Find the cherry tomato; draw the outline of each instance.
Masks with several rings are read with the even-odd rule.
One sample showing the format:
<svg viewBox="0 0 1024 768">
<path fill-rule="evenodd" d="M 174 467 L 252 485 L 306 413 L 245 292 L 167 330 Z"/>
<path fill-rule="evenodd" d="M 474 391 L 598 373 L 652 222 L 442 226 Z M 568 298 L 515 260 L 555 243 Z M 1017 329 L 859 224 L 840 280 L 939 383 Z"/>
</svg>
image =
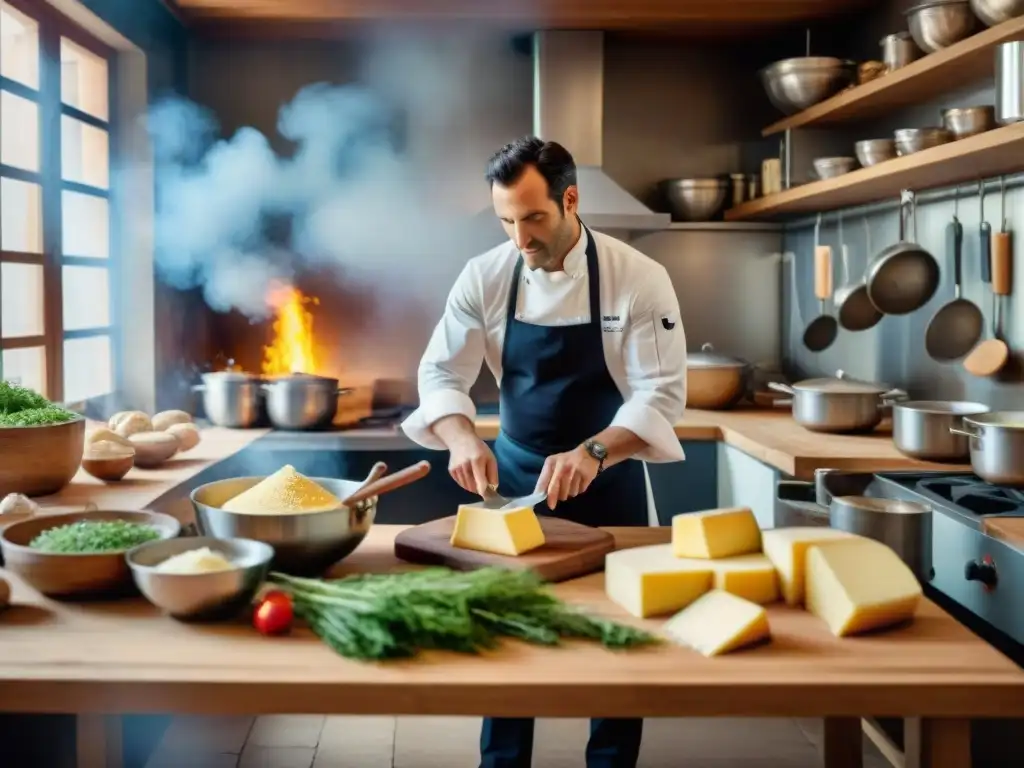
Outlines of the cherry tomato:
<svg viewBox="0 0 1024 768">
<path fill-rule="evenodd" d="M 290 629 L 294 615 L 292 603 L 290 596 L 284 592 L 274 590 L 263 595 L 254 612 L 253 623 L 256 629 L 264 635 L 276 635 L 285 633 Z"/>
</svg>

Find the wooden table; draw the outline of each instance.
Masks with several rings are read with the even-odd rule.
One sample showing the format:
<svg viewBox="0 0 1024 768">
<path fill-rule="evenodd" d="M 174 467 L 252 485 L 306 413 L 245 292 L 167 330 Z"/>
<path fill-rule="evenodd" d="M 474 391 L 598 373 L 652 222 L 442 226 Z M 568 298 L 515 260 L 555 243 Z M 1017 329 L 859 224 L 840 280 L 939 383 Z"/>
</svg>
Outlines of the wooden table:
<svg viewBox="0 0 1024 768">
<path fill-rule="evenodd" d="M 758 649 L 710 660 L 674 645 L 617 654 L 585 642 L 554 650 L 512 643 L 479 658 L 429 652 L 416 660 L 383 664 L 355 663 L 338 657 L 305 629 L 278 640 L 260 636 L 246 624 L 190 625 L 167 619 L 139 598 L 99 604 L 60 604 L 46 600 L 8 573 L 16 605 L 0 617 L 4 653 L 0 657 L 0 711 L 80 714 L 82 744 L 98 761 L 106 737 L 116 738 L 105 715 L 126 713 L 259 714 L 263 713 L 534 716 L 555 717 L 610 716 L 633 717 L 708 716 L 825 717 L 825 760 L 828 767 L 860 765 L 860 717 L 870 715 L 916 718 L 921 766 L 959 768 L 969 765 L 969 717 L 1024 717 L 1024 672 L 931 603 L 925 603 L 913 625 L 872 637 L 841 640 L 832 637 L 818 619 L 802 611 L 774 605 L 769 609 L 774 642 Z M 385 571 L 404 566 L 391 553 L 397 527 L 379 525 L 337 572 Z M 603 614 L 630 621 L 604 597 L 602 573 L 555 586 L 561 596 Z M 662 529 L 612 529 L 621 548 L 666 541 L 670 531 Z M 661 622 L 631 620 L 654 628 Z"/>
</svg>

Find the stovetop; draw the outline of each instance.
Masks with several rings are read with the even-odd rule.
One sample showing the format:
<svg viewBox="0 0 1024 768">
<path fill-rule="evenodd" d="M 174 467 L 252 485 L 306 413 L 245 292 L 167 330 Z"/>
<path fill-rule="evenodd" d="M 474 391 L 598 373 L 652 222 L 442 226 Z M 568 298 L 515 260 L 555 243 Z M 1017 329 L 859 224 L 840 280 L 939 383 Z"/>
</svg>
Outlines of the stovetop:
<svg viewBox="0 0 1024 768">
<path fill-rule="evenodd" d="M 928 472 L 922 473 L 894 472 L 890 473 L 878 473 L 879 478 L 896 484 L 935 503 L 962 513 L 981 517 L 1000 516 L 1024 517 L 1024 491 L 992 485 L 969 472 L 960 473 Z"/>
</svg>

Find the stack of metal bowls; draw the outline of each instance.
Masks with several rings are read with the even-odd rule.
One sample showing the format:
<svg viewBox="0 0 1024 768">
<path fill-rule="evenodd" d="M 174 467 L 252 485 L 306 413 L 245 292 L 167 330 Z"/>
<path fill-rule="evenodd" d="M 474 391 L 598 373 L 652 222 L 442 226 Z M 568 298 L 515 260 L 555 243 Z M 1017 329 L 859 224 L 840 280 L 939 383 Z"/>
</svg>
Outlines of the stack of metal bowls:
<svg viewBox="0 0 1024 768">
<path fill-rule="evenodd" d="M 768 96 L 774 106 L 787 115 L 801 111 L 830 97 L 852 84 L 856 83 L 858 66 L 853 62 L 832 57 L 815 57 L 808 56 L 778 61 L 762 69 L 759 74 Z"/>
<path fill-rule="evenodd" d="M 870 167 L 884 161 L 897 157 L 896 145 L 894 139 L 869 139 L 856 142 L 855 147 L 855 153 L 858 160 L 863 167 Z"/>
<path fill-rule="evenodd" d="M 1024 0 L 970 0 L 970 5 L 975 15 L 987 26 L 992 27 L 1014 18 L 1024 15 Z"/>
<path fill-rule="evenodd" d="M 682 178 L 662 181 L 660 185 L 674 219 L 686 222 L 702 222 L 710 220 L 721 212 L 729 186 L 728 180 L 712 178 Z"/>
<path fill-rule="evenodd" d="M 953 134 L 944 128 L 928 127 L 924 128 L 898 129 L 894 133 L 896 149 L 899 156 L 904 156 L 947 143 L 953 141 Z"/>
<path fill-rule="evenodd" d="M 856 169 L 858 164 L 856 159 L 851 157 L 827 157 L 823 158 L 818 158 L 813 160 L 813 165 L 816 175 L 822 180 L 834 178 L 850 172 Z"/>
<path fill-rule="evenodd" d="M 927 0 L 910 8 L 905 12 L 910 33 L 917 44 L 923 51 L 930 53 L 943 49 L 968 37 L 973 33 L 977 22 L 969 0 Z"/>
<path fill-rule="evenodd" d="M 976 135 L 992 129 L 996 126 L 995 111 L 994 106 L 974 106 L 976 107 L 951 108 L 943 110 L 941 114 L 943 125 L 957 140 Z"/>
</svg>

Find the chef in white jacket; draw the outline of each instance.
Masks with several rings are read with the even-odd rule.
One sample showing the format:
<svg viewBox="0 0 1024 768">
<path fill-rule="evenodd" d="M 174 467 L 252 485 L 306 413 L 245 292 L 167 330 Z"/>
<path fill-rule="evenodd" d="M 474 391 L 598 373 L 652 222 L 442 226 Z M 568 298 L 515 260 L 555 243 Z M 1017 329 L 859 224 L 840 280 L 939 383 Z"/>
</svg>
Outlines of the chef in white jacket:
<svg viewBox="0 0 1024 768">
<path fill-rule="evenodd" d="M 495 210 L 510 241 L 470 260 L 458 278 L 419 366 L 419 408 L 402 423 L 407 436 L 424 447 L 450 451 L 450 474 L 462 488 L 481 495 L 489 484 L 506 497 L 519 497 L 544 488 L 549 498 L 537 511 L 595 526 L 647 525 L 648 515 L 644 462 L 671 462 L 685 459 L 674 428 L 685 408 L 686 342 L 674 289 L 665 268 L 623 242 L 588 229 L 578 216 L 577 170 L 569 152 L 558 144 L 527 136 L 502 148 L 489 161 L 486 174 Z M 481 742 L 482 768 L 523 768 L 531 763 L 533 720 L 503 718 L 485 720 Z M 594 719 L 587 749 L 587 768 L 632 768 L 639 752 L 642 720 Z M 475 407 L 468 394 L 484 360 L 500 387 L 500 430 L 493 452 L 474 432 Z"/>
</svg>

